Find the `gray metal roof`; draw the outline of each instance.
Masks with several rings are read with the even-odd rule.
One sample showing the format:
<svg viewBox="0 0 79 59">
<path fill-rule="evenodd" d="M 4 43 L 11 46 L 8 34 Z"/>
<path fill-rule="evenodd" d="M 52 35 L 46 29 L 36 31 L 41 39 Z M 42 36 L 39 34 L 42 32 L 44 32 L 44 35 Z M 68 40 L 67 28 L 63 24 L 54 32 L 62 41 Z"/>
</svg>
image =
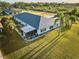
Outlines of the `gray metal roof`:
<svg viewBox="0 0 79 59">
<path fill-rule="evenodd" d="M 39 25 L 41 16 L 36 15 L 28 13 L 24 13 L 26 12 L 22 13 L 21 13 L 14 16 L 16 18 L 23 21 L 24 22 L 32 26 L 37 29 L 39 28 Z"/>
<path fill-rule="evenodd" d="M 28 24 L 32 26 L 36 29 L 40 29 L 48 27 L 53 25 L 54 23 L 54 19 L 43 17 L 41 17 L 41 16 L 28 13 L 21 13 L 14 16 L 14 17 L 26 23 L 27 24 Z"/>
</svg>

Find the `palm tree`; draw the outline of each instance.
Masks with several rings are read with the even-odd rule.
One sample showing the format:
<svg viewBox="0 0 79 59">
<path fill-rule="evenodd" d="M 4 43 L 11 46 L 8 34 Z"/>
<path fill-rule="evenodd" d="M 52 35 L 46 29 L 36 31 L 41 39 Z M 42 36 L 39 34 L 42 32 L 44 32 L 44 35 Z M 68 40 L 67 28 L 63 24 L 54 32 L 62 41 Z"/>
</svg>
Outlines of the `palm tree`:
<svg viewBox="0 0 79 59">
<path fill-rule="evenodd" d="M 77 18 L 75 17 L 77 16 L 71 15 L 69 18 L 70 21 L 71 19 L 71 23 L 74 24 L 75 23 Z"/>
<path fill-rule="evenodd" d="M 66 18 L 65 23 L 65 27 L 64 25 L 65 29 L 66 30 L 67 30 L 71 29 L 72 23 L 70 19 L 69 18 L 65 16 Z"/>
<path fill-rule="evenodd" d="M 75 21 L 79 21 L 78 18 L 78 12 L 76 11 L 79 11 L 75 8 L 70 12 L 68 12 L 69 18 L 70 21 L 71 19 L 72 24 L 75 23 L 77 22 Z"/>
<path fill-rule="evenodd" d="M 78 20 L 78 16 L 76 15 L 77 11 L 77 9 L 73 9 L 70 13 L 69 11 L 65 13 L 57 11 L 56 10 L 57 14 L 58 15 L 54 16 L 58 18 L 55 20 L 55 23 L 59 21 L 60 21 L 60 24 L 59 35 L 62 34 L 60 33 L 70 29 L 73 23 L 74 23 Z"/>
<path fill-rule="evenodd" d="M 60 23 L 59 34 L 58 35 L 62 34 L 60 33 L 65 31 L 69 29 L 70 29 L 70 21 L 68 17 L 67 19 L 67 15 L 66 17 L 65 13 L 63 13 L 57 12 L 57 15 L 54 17 L 57 17 L 57 19 L 55 19 L 55 23 L 59 21 Z"/>
<path fill-rule="evenodd" d="M 64 20 L 65 18 L 63 17 L 65 17 L 63 13 L 59 13 L 59 11 L 55 17 L 57 17 L 57 19 L 55 19 L 55 23 L 59 21 L 60 23 L 59 35 L 58 33 L 59 36 L 63 30 Z"/>
</svg>

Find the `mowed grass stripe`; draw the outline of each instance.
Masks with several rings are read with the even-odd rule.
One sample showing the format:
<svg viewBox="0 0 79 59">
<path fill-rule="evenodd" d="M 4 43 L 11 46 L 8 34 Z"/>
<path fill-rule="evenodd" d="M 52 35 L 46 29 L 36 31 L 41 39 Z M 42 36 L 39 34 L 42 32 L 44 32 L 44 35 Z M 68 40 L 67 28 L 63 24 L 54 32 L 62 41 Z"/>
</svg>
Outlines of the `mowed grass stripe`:
<svg viewBox="0 0 79 59">
<path fill-rule="evenodd" d="M 44 56 L 48 51 L 52 50 L 50 49 L 57 45 L 58 42 L 60 42 L 59 38 L 60 38 L 64 35 L 62 34 L 61 36 L 56 38 L 52 41 L 46 46 L 42 49 L 39 51 L 37 51 L 39 52 L 34 55 L 33 54 L 33 58 L 32 55 L 30 59 L 36 59 L 40 58 L 41 59 L 43 55 Z"/>
<path fill-rule="evenodd" d="M 49 39 L 45 39 L 48 37 L 52 38 L 56 37 L 58 33 L 57 34 L 57 30 L 58 29 L 54 30 L 48 33 L 45 37 L 41 38 L 40 38 L 37 40 L 29 44 L 26 44 L 26 46 L 20 49 L 19 49 L 12 53 L 5 56 L 3 57 L 6 59 L 6 58 L 13 59 L 19 59 L 25 55 L 29 52 L 30 55 L 31 51 L 33 51 L 33 49 L 37 46 L 39 46 L 42 42 L 49 41 L 51 40 Z M 50 34 L 51 34 L 51 35 L 50 36 Z M 53 35 L 53 36 L 52 37 L 52 35 Z"/>
<path fill-rule="evenodd" d="M 37 48 L 33 50 L 29 53 L 24 55 L 22 58 L 23 59 L 27 59 L 32 55 L 36 53 L 37 51 L 42 50 L 40 49 L 47 45 L 47 44 L 51 41 L 47 38 L 45 39 L 48 39 L 48 40 L 43 43 L 37 47 Z M 48 41 L 48 42 L 47 43 L 47 41 Z"/>
<path fill-rule="evenodd" d="M 78 46 L 79 46 L 79 35 L 78 36 L 79 26 L 75 26 L 75 25 L 78 25 L 78 24 L 75 24 L 72 29 L 68 31 L 62 38 L 63 39 L 62 42 L 57 45 L 57 47 L 56 46 L 54 50 L 52 49 L 47 55 L 43 57 L 42 59 L 52 59 L 53 58 L 53 59 L 79 59 L 79 51 L 78 50 L 79 50 Z M 56 56 L 54 56 L 55 54 Z M 46 56 L 48 56 L 47 58 Z M 62 52 L 60 53 L 60 52 Z M 75 27 L 74 26 L 75 26 Z M 72 34 L 71 34 L 72 33 Z M 71 34 L 71 35 L 70 34 Z"/>
<path fill-rule="evenodd" d="M 59 53 L 62 57 L 62 53 L 61 50 L 59 51 L 54 52 L 56 48 L 60 48 L 61 48 L 60 43 L 59 45 L 60 41 L 55 47 L 50 49 L 48 52 L 48 53 L 41 57 L 41 59 L 51 58 L 50 55 L 50 54 L 54 54 L 52 56 L 52 58 L 56 58 L 56 56 L 61 57 L 57 55 L 59 54 L 56 53 Z M 63 47 L 62 50 L 64 53 L 68 52 L 68 49 L 66 49 Z M 63 50 L 65 49 L 65 51 Z M 62 39 L 63 41 L 63 38 Z M 56 46 L 57 46 L 58 47 L 56 47 Z"/>
<path fill-rule="evenodd" d="M 52 36 L 52 35 L 49 35 L 49 34 L 53 34 L 51 32 L 50 33 L 48 33 L 48 35 L 46 35 L 44 39 L 48 39 L 44 41 L 44 43 L 38 46 L 36 49 L 33 50 L 27 54 L 27 53 L 24 56 L 21 57 L 23 59 L 24 57 L 25 59 L 28 58 L 30 55 L 34 54 L 37 51 L 44 47 L 43 46 L 44 46 L 52 40 L 47 37 L 54 38 L 58 36 L 57 33 L 55 35 Z M 54 30 L 55 32 L 57 32 L 57 30 Z M 53 32 L 54 33 L 54 32 Z"/>
<path fill-rule="evenodd" d="M 55 36 L 57 37 L 51 39 L 49 42 L 44 45 L 40 46 L 41 47 L 37 50 L 36 48 L 36 52 L 31 53 L 29 56 L 27 54 L 27 58 L 25 55 L 24 59 L 28 59 L 33 58 L 34 54 L 35 55 L 44 49 L 47 49 L 45 47 L 49 46 L 51 43 L 51 42 L 55 42 L 55 39 L 59 36 Z"/>
</svg>

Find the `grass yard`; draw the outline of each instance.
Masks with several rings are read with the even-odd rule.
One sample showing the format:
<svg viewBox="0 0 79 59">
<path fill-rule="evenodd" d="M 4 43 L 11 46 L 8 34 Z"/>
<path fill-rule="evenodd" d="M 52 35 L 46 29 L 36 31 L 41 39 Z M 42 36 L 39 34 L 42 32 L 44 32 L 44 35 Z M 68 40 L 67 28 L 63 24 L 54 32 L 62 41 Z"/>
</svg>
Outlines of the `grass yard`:
<svg viewBox="0 0 79 59">
<path fill-rule="evenodd" d="M 58 30 L 57 29 L 46 34 L 47 35 L 40 38 L 39 39 L 32 42 L 26 43 L 24 41 L 18 34 L 14 29 L 14 31 L 10 33 L 8 31 L 6 39 L 2 40 L 1 41 L 2 45 L 1 43 L 1 49 L 3 53 L 4 59 L 53 59 L 51 58 L 56 59 L 79 59 L 79 50 L 78 52 L 79 48 L 78 45 L 79 47 L 79 24 L 74 24 L 71 29 L 71 30 L 68 31 L 62 36 L 56 40 L 57 34 L 58 34 Z"/>
<path fill-rule="evenodd" d="M 1 49 L 3 53 L 4 59 L 20 59 L 21 57 L 25 57 L 23 56 L 28 54 L 26 53 L 35 52 L 37 51 L 35 50 L 39 50 L 41 48 L 41 44 L 42 46 L 47 44 L 51 39 L 50 38 L 54 38 L 56 37 L 58 33 L 57 34 L 57 30 L 55 30 L 51 32 L 46 35 L 47 36 L 42 37 L 35 41 L 27 43 L 25 43 L 23 39 L 18 35 L 16 31 L 13 31 L 13 33 L 9 33 L 8 31 L 7 36 L 7 38 L 3 40 Z M 31 51 L 34 50 L 36 51 Z M 47 37 L 51 37 L 49 38 Z M 53 33 L 52 34 L 52 32 L 53 32 Z M 52 37 L 52 35 L 53 35 L 53 36 Z"/>
<path fill-rule="evenodd" d="M 78 52 L 79 48 L 79 24 L 74 24 L 72 28 L 70 28 L 72 29 L 68 31 L 65 35 L 60 38 L 61 41 L 53 48 L 49 51 L 48 52 L 47 54 L 40 58 L 45 59 L 53 59 L 51 58 L 56 59 L 79 59 L 79 50 Z"/>
</svg>

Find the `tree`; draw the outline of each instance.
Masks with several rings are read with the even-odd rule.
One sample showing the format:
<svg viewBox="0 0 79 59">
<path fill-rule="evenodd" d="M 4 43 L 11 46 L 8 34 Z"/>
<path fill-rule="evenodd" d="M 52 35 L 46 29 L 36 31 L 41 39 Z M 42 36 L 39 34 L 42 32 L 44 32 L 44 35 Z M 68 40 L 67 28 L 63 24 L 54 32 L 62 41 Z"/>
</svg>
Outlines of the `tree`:
<svg viewBox="0 0 79 59">
<path fill-rule="evenodd" d="M 8 18 L 4 17 L 1 19 L 1 22 L 4 27 Z"/>
<path fill-rule="evenodd" d="M 10 19 L 6 17 L 3 17 L 1 20 L 2 25 L 4 26 L 4 30 L 6 31 L 11 29 L 11 26 L 8 20 Z"/>
<path fill-rule="evenodd" d="M 59 35 L 60 35 L 63 28 L 64 20 L 64 14 L 62 13 L 57 12 L 57 15 L 54 17 L 57 17 L 57 19 L 55 19 L 55 23 L 59 21 L 60 22 L 60 26 Z"/>
<path fill-rule="evenodd" d="M 78 11 L 75 7 L 71 12 L 68 13 L 69 17 L 69 21 L 70 19 L 72 24 L 76 23 L 76 21 L 79 21 L 78 18 Z"/>
<path fill-rule="evenodd" d="M 76 21 L 76 16 L 72 15 L 69 17 L 69 20 L 71 20 L 71 22 L 73 25 Z"/>
<path fill-rule="evenodd" d="M 6 2 L 0 2 L 0 7 L 2 7 L 2 9 L 8 8 L 11 7 L 11 4 Z"/>
<path fill-rule="evenodd" d="M 64 13 L 57 12 L 57 14 L 58 15 L 54 16 L 58 18 L 55 20 L 55 23 L 59 21 L 60 23 L 59 34 L 57 35 L 60 35 L 62 31 L 63 32 L 66 30 L 70 29 L 70 26 L 69 21 L 66 17 Z"/>
</svg>

